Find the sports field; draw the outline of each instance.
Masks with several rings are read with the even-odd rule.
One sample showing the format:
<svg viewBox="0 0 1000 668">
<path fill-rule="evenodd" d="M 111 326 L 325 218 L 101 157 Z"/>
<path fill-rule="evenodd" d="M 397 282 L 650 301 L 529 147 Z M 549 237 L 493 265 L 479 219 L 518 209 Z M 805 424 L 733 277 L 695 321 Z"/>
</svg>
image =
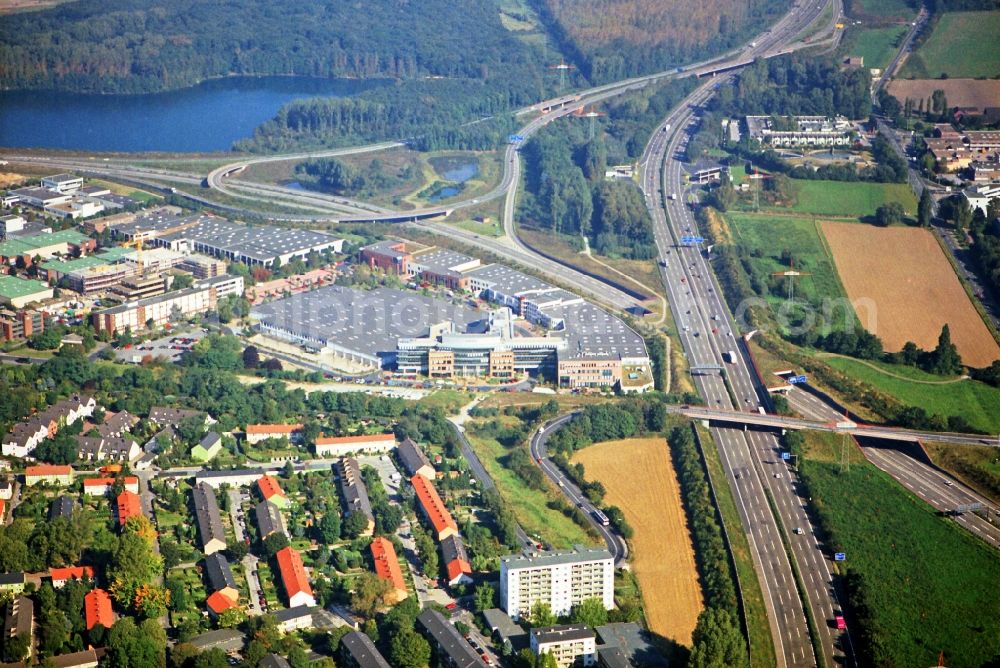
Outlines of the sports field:
<svg viewBox="0 0 1000 668">
<path fill-rule="evenodd" d="M 908 58 L 900 74 L 900 78 L 938 78 L 945 73 L 949 78 L 970 77 L 991 78 L 1000 75 L 1000 41 L 997 37 L 1000 33 L 1000 10 L 987 11 L 947 12 L 942 14 L 929 39 Z"/>
<path fill-rule="evenodd" d="M 576 452 L 572 461 L 583 463 L 588 479 L 600 481 L 606 489 L 605 502 L 620 508 L 635 531 L 631 544 L 633 550 L 632 565 L 641 587 L 647 623 L 652 631 L 688 647 L 703 603 L 691 537 L 681 499 L 679 485 L 664 438 L 637 438 L 601 443 Z"/>
<path fill-rule="evenodd" d="M 887 351 L 899 350 L 909 340 L 926 350 L 934 349 L 943 324 L 949 324 L 952 339 L 966 364 L 978 367 L 987 366 L 1000 356 L 1000 348 L 966 294 L 953 269 L 931 232 L 925 229 L 897 227 L 885 228 L 849 223 L 823 222 L 821 226 L 834 258 L 837 271 L 849 297 L 855 303 L 861 323 L 870 331 L 881 338 Z M 873 308 L 857 308 L 863 299 Z"/>
<path fill-rule="evenodd" d="M 794 180 L 796 202 L 791 208 L 796 212 L 809 214 L 848 217 L 874 216 L 876 209 L 880 206 L 892 201 L 900 202 L 909 215 L 916 215 L 917 201 L 908 184 L 826 181 Z"/>
<path fill-rule="evenodd" d="M 931 414 L 964 417 L 974 428 L 991 433 L 1000 433 L 1000 390 L 981 382 L 968 379 L 942 382 L 941 378 L 913 368 L 894 365 L 869 364 L 862 361 L 841 357 L 823 358 L 829 365 L 865 382 L 911 406 L 920 406 Z M 910 379 L 895 377 L 906 374 Z"/>
</svg>

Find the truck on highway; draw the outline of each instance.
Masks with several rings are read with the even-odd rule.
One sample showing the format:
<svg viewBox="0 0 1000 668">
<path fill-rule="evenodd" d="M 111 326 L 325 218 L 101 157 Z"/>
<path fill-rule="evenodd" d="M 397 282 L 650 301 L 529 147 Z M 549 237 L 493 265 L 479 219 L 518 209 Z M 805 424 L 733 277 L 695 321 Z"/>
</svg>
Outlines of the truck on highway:
<svg viewBox="0 0 1000 668">
<path fill-rule="evenodd" d="M 601 511 L 599 509 L 595 509 L 592 511 L 592 515 L 599 524 L 603 526 L 609 526 L 610 522 L 609 518 Z"/>
<path fill-rule="evenodd" d="M 736 363 L 738 356 L 736 351 L 731 350 L 723 352 L 723 358 L 727 363 L 734 364 Z"/>
<path fill-rule="evenodd" d="M 675 201 L 678 199 L 678 195 L 676 193 L 672 193 L 669 197 L 671 200 Z"/>
</svg>

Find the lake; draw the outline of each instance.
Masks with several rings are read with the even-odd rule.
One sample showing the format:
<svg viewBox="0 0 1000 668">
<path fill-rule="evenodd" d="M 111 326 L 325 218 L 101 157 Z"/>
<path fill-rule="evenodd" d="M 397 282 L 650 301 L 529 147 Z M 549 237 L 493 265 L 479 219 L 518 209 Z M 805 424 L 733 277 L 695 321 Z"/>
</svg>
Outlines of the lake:
<svg viewBox="0 0 1000 668">
<path fill-rule="evenodd" d="M 7 147 L 131 152 L 138 151 L 194 152 L 227 151 L 236 140 L 250 136 L 256 127 L 274 116 L 282 105 L 295 99 L 319 96 L 349 96 L 385 83 L 373 80 L 314 79 L 298 77 L 236 77 L 208 81 L 190 88 L 162 93 L 138 95 L 97 95 L 42 91 L 0 91 L 0 146 Z"/>
</svg>

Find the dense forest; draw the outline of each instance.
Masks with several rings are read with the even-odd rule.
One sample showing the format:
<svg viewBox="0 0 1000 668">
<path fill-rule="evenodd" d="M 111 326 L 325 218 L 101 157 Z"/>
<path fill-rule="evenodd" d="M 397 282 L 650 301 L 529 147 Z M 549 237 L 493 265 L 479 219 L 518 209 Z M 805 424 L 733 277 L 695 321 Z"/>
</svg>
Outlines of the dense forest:
<svg viewBox="0 0 1000 668">
<path fill-rule="evenodd" d="M 293 75 L 328 77 L 411 79 L 432 76 L 483 81 L 539 78 L 529 50 L 501 25 L 496 5 L 490 0 L 435 0 L 416 2 L 377 0 L 358 3 L 305 0 L 280 4 L 266 0 L 81 0 L 48 10 L 7 15 L 0 22 L 0 87 L 136 93 L 176 89 L 213 77 L 232 75 Z"/>
<path fill-rule="evenodd" d="M 251 138 L 236 143 L 234 149 L 253 152 L 285 151 L 292 149 L 333 147 L 380 140 L 406 140 L 411 147 L 420 150 L 452 149 L 473 150 L 493 149 L 504 142 L 517 125 L 509 109 L 536 101 L 542 93 L 538 88 L 512 81 L 509 85 L 484 81 L 443 79 L 426 81 L 402 81 L 393 86 L 379 87 L 364 92 L 353 98 L 314 98 L 290 102 L 281 108 L 275 117 L 258 127 Z"/>
<path fill-rule="evenodd" d="M 735 88 L 723 86 L 711 103 L 711 108 L 732 115 L 760 114 L 769 115 L 820 115 L 827 116 L 842 115 L 852 119 L 866 119 L 871 112 L 870 89 L 870 74 L 866 68 L 842 68 L 835 58 L 810 58 L 792 55 L 787 55 L 767 60 L 759 60 L 739 74 Z"/>
<path fill-rule="evenodd" d="M 762 31 L 790 7 L 788 0 L 715 0 L 693 3 L 682 0 L 538 0 L 539 12 L 563 50 L 595 84 L 670 68 L 680 63 L 696 61 L 725 52 Z"/>
</svg>

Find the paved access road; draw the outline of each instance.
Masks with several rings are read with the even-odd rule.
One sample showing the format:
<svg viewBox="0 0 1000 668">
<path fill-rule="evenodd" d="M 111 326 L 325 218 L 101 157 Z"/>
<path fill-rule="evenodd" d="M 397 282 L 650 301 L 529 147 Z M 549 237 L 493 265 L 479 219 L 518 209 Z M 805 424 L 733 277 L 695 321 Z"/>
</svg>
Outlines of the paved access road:
<svg viewBox="0 0 1000 668">
<path fill-rule="evenodd" d="M 552 434 L 574 417 L 576 413 L 570 413 L 549 421 L 533 434 L 530 441 L 530 454 L 548 478 L 559 487 L 564 496 L 584 513 L 591 525 L 601 536 L 614 559 L 616 567 L 621 568 L 626 566 L 629 553 L 626 540 L 610 527 L 599 524 L 592 514 L 597 509 L 581 491 L 549 458 L 545 445 Z"/>
</svg>

